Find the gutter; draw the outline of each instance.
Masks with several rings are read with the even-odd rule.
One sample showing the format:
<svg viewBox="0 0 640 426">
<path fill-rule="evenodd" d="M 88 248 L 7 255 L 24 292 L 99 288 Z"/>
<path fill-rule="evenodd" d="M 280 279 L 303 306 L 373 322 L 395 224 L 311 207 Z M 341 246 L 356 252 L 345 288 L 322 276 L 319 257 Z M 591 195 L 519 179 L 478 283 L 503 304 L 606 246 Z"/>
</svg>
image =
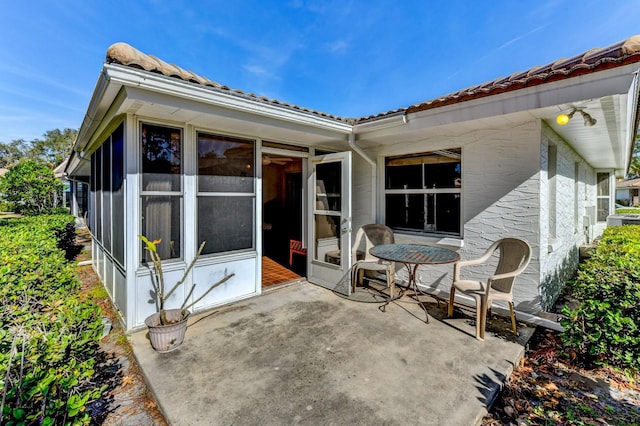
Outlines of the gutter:
<svg viewBox="0 0 640 426">
<path fill-rule="evenodd" d="M 316 113 L 303 109 L 296 109 L 283 104 L 275 104 L 263 101 L 245 94 L 189 82 L 164 75 L 137 69 L 125 65 L 105 64 L 104 69 L 112 83 L 168 95 L 253 115 L 258 115 L 272 119 L 338 132 L 344 134 L 352 131 L 352 125 L 334 118 Z"/>
<path fill-rule="evenodd" d="M 378 222 L 377 207 L 377 162 L 369 157 L 355 142 L 356 135 L 365 132 L 399 126 L 407 124 L 406 110 L 403 110 L 382 118 L 375 118 L 358 123 L 353 126 L 348 136 L 348 143 L 349 147 L 366 161 L 371 167 L 371 211 L 374 215 L 374 221 Z"/>
<path fill-rule="evenodd" d="M 96 117 L 97 110 L 106 92 L 109 85 L 109 79 L 104 68 L 101 72 L 95 87 L 88 107 L 68 161 L 64 171 L 68 175 L 72 175 L 72 172 L 78 167 L 80 162 L 88 160 L 82 156 L 82 151 L 86 146 L 96 126 L 103 117 Z M 78 160 L 74 159 L 77 155 Z"/>
<path fill-rule="evenodd" d="M 640 109 L 638 108 L 638 104 L 640 97 L 640 91 L 639 76 L 640 70 L 633 72 L 634 76 L 629 92 L 631 96 L 629 96 L 629 104 L 630 102 L 629 114 L 627 122 L 629 123 L 628 134 L 629 151 L 624 170 L 624 176 L 628 171 L 635 148 L 635 142 L 640 122 Z"/>
</svg>

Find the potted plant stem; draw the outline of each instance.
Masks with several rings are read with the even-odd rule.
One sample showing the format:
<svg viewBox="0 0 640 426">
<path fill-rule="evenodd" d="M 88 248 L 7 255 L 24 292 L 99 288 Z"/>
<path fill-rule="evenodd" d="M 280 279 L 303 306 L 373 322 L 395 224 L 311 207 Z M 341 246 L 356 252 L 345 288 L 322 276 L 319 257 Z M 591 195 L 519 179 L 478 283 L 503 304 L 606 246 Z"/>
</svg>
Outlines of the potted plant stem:
<svg viewBox="0 0 640 426">
<path fill-rule="evenodd" d="M 139 238 L 143 241 L 151 259 L 151 264 L 147 264 L 151 272 L 151 279 L 153 287 L 150 291 L 152 303 L 156 304 L 156 312 L 145 319 L 152 347 L 158 352 L 169 352 L 176 349 L 183 341 L 187 326 L 187 321 L 190 314 L 189 308 L 193 306 L 207 295 L 215 288 L 230 279 L 234 274 L 229 274 L 209 287 L 202 295 L 192 302 L 188 302 L 195 288 L 195 282 L 191 287 L 180 308 L 174 309 L 165 309 L 165 302 L 184 282 L 195 263 L 201 254 L 206 242 L 202 242 L 195 256 L 189 264 L 180 280 L 167 290 L 165 284 L 161 258 L 157 251 L 157 244 L 161 244 L 161 239 L 151 241 L 141 234 Z"/>
</svg>

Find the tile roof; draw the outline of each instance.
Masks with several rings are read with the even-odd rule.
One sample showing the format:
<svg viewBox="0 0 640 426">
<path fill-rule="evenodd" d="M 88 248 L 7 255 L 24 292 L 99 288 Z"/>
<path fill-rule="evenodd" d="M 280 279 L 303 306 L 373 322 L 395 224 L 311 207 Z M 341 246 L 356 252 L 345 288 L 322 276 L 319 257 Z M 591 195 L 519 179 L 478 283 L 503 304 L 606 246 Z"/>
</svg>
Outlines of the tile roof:
<svg viewBox="0 0 640 426">
<path fill-rule="evenodd" d="M 226 92 L 257 101 L 273 104 L 352 124 L 374 120 L 398 113 L 411 113 L 462 102 L 574 77 L 621 66 L 640 61 L 640 35 L 636 35 L 605 48 L 596 48 L 570 58 L 563 58 L 547 65 L 535 67 L 471 87 L 414 105 L 360 118 L 345 118 L 317 111 L 230 88 L 139 51 L 125 43 L 115 43 L 107 49 L 106 62 L 119 64 L 161 74 Z"/>
<path fill-rule="evenodd" d="M 631 178 L 622 180 L 616 182 L 616 187 L 621 189 L 622 188 L 635 188 L 640 187 L 640 178 Z"/>
<path fill-rule="evenodd" d="M 170 64 L 152 55 L 145 54 L 125 43 L 121 42 L 112 45 L 108 48 L 105 62 L 119 64 L 160 74 L 169 77 L 174 77 L 189 82 L 205 86 L 239 96 L 245 97 L 250 99 L 301 111 L 347 123 L 354 124 L 356 120 L 337 116 L 302 107 L 268 98 L 264 96 L 260 96 L 237 89 L 232 89 L 228 87 L 184 69 L 176 65 Z"/>
<path fill-rule="evenodd" d="M 438 98 L 411 106 L 407 108 L 407 112 L 415 112 L 492 95 L 570 78 L 636 62 L 640 62 L 640 35 L 636 35 L 604 48 L 596 48 L 570 58 L 563 58 L 543 66 L 536 66 L 525 71 L 519 72 L 452 93 Z"/>
</svg>

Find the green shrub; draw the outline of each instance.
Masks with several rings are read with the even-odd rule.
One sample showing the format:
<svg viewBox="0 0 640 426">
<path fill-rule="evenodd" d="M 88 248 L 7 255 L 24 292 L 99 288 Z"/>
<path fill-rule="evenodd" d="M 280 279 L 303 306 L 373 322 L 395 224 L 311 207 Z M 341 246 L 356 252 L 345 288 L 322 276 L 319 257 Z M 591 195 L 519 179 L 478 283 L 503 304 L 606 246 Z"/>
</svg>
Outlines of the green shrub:
<svg viewBox="0 0 640 426">
<path fill-rule="evenodd" d="M 12 212 L 13 210 L 13 204 L 6 201 L 0 200 L 0 212 Z"/>
<path fill-rule="evenodd" d="M 81 300 L 78 294 L 80 284 L 73 264 L 65 259 L 65 253 L 60 247 L 70 243 L 74 218 L 68 215 L 55 215 L 0 221 L 0 388 L 4 390 L 4 402 L 0 410 L 0 424 L 87 424 L 91 421 L 85 405 L 101 396 L 104 389 L 93 384 L 95 358 L 102 329 L 99 307 L 92 302 Z"/>
<path fill-rule="evenodd" d="M 4 195 L 4 200 L 11 203 L 16 213 L 28 215 L 35 215 L 52 213 L 62 202 L 63 183 L 55 177 L 53 171 L 47 165 L 30 160 L 19 163 L 10 169 L 0 180 L 0 190 Z"/>
<path fill-rule="evenodd" d="M 640 214 L 640 209 L 636 208 L 638 207 L 636 206 L 633 207 L 621 208 L 616 209 L 615 214 Z"/>
<path fill-rule="evenodd" d="M 580 266 L 575 278 L 569 284 L 569 289 L 578 304 L 575 309 L 565 308 L 564 313 L 569 318 L 562 323 L 564 328 L 563 339 L 568 346 L 575 351 L 582 361 L 588 364 L 606 364 L 627 369 L 637 370 L 640 365 L 640 226 L 621 226 L 606 228 L 602 239 L 594 255 Z"/>
</svg>

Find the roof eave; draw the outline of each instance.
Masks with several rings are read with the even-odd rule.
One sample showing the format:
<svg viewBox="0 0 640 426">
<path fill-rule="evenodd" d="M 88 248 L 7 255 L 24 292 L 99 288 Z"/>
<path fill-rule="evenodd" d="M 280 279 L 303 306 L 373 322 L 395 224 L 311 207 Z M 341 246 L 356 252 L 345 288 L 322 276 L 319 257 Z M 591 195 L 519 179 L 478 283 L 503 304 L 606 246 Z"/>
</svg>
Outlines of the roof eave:
<svg viewBox="0 0 640 426">
<path fill-rule="evenodd" d="M 202 85 L 167 76 L 116 64 L 105 64 L 104 68 L 108 74 L 110 80 L 124 86 L 132 86 L 142 89 L 171 95 L 224 108 L 251 114 L 259 115 L 278 120 L 291 122 L 303 125 L 328 129 L 346 134 L 351 132 L 352 125 L 347 122 L 323 116 L 313 112 L 261 100 L 252 96 L 214 87 Z"/>
</svg>

